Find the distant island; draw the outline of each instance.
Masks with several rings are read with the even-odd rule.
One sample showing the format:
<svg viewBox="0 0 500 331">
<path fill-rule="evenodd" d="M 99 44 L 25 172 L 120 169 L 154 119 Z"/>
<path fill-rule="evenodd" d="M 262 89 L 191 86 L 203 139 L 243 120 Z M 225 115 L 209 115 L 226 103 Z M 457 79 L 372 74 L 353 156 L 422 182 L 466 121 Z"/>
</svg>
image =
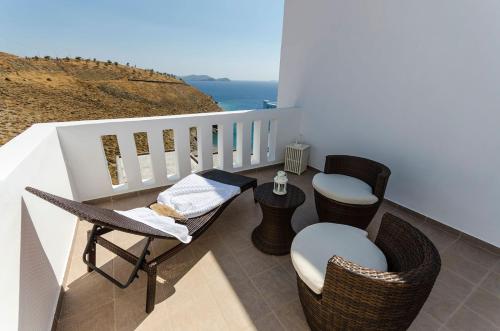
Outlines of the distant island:
<svg viewBox="0 0 500 331">
<path fill-rule="evenodd" d="M 186 76 L 182 76 L 181 78 L 185 81 L 230 81 L 230 79 L 228 78 L 216 78 L 206 75 L 188 75 Z"/>
</svg>

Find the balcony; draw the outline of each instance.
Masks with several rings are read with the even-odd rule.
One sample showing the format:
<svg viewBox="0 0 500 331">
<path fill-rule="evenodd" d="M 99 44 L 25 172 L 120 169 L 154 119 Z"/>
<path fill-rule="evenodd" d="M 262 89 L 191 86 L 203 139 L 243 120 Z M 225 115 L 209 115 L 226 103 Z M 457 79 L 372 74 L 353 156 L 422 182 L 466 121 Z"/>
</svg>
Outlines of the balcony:
<svg viewBox="0 0 500 331">
<path fill-rule="evenodd" d="M 36 125 L 0 149 L 0 158 L 5 161 L 2 166 L 2 208 L 10 230 L 2 232 L 3 247 L 19 251 L 20 255 L 8 255 L 6 263 L 18 267 L 17 272 L 3 273 L 4 283 L 19 288 L 15 293 L 5 288 L 5 298 L 18 304 L 20 329 L 32 329 L 36 324 L 50 327 L 58 301 L 59 305 L 56 315 L 57 329 L 103 329 L 124 330 L 147 329 L 190 330 L 202 329 L 275 330 L 308 330 L 298 298 L 295 275 L 289 256 L 277 257 L 263 254 L 252 245 L 249 235 L 263 216 L 250 191 L 245 193 L 231 204 L 207 233 L 170 261 L 162 265 L 157 278 L 156 309 L 149 315 L 144 312 L 145 278 L 141 270 L 138 280 L 129 288 L 121 290 L 96 273 L 88 273 L 81 259 L 89 223 L 79 222 L 71 215 L 25 192 L 24 187 L 29 185 L 69 198 L 99 205 L 111 209 L 129 209 L 145 205 L 155 200 L 158 192 L 193 171 L 211 168 L 215 165 L 225 170 L 242 173 L 257 178 L 259 183 L 270 182 L 283 160 L 284 146 L 295 138 L 302 114 L 300 109 L 292 108 L 149 118 L 61 123 Z M 497 322 L 498 283 L 500 272 L 500 251 L 496 248 L 431 219 L 386 200 L 368 229 L 370 238 L 375 238 L 382 215 L 387 212 L 397 215 L 419 228 L 435 243 L 443 258 L 443 268 L 431 295 L 414 324 L 413 329 L 436 329 L 446 326 L 452 329 L 466 323 L 493 327 Z M 306 203 L 297 210 L 292 221 L 295 232 L 317 221 L 311 180 L 317 170 L 310 168 L 302 176 L 290 175 L 290 181 L 306 192 Z M 107 135 L 116 135 L 120 151 L 119 183 L 113 185 L 101 138 Z M 116 277 L 124 279 L 132 266 L 105 250 L 98 252 L 98 264 Z M 133 253 L 144 244 L 138 236 L 115 232 L 108 238 Z M 166 161 L 162 132 L 166 129 L 173 129 L 175 146 L 170 163 Z M 138 155 L 133 136 L 138 132 L 146 132 L 148 139 L 149 155 Z M 196 163 L 191 162 L 189 129 L 197 128 L 198 147 Z M 170 244 L 164 241 L 157 241 L 151 253 L 156 254 Z M 214 155 L 212 126 L 217 125 L 217 147 Z M 32 307 L 40 307 L 34 315 Z"/>
<path fill-rule="evenodd" d="M 499 118 L 500 50 L 497 39 L 499 4 L 495 2 L 454 1 L 452 6 L 428 1 L 308 1 L 286 0 L 280 63 L 278 109 L 255 110 L 148 118 L 37 124 L 0 148 L 0 190 L 2 269 L 0 276 L 0 326 L 2 330 L 49 330 L 54 325 L 59 329 L 142 330 L 307 330 L 289 257 L 274 257 L 260 253 L 250 242 L 250 232 L 260 220 L 261 212 L 248 191 L 233 202 L 204 236 L 163 266 L 156 280 L 157 307 L 149 316 L 144 313 L 145 280 L 142 273 L 129 289 L 121 290 L 93 272 L 87 273 L 80 258 L 89 224 L 24 191 L 27 185 L 76 201 L 84 201 L 115 209 L 128 209 L 151 202 L 159 191 L 196 170 L 216 168 L 256 177 L 260 183 L 270 181 L 283 162 L 284 147 L 301 135 L 311 147 L 308 171 L 301 176 L 290 175 L 290 181 L 306 192 L 306 202 L 296 212 L 292 221 L 296 232 L 317 220 L 311 184 L 311 176 L 322 169 L 326 154 L 345 154 L 362 156 L 385 163 L 392 171 L 383 204 L 367 230 L 371 239 L 376 235 L 382 214 L 389 212 L 399 216 L 421 230 L 435 244 L 442 258 L 442 268 L 434 288 L 410 329 L 414 330 L 500 330 L 500 209 L 498 203 L 500 188 Z M 116 277 L 125 277 L 129 267 L 119 258 L 100 251 L 98 263 Z M 120 151 L 115 174 L 111 174 L 102 138 L 114 136 Z M 134 253 L 140 243 L 137 237 L 115 233 L 107 235 Z M 133 136 L 138 133 L 147 135 L 148 153 L 139 153 Z M 173 132 L 174 146 L 165 151 L 164 130 Z M 195 156 L 190 141 L 190 131 L 196 129 L 197 144 Z M 152 253 L 157 254 L 164 242 L 156 241 Z M 214 126 L 217 126 L 217 146 L 214 152 Z"/>
</svg>

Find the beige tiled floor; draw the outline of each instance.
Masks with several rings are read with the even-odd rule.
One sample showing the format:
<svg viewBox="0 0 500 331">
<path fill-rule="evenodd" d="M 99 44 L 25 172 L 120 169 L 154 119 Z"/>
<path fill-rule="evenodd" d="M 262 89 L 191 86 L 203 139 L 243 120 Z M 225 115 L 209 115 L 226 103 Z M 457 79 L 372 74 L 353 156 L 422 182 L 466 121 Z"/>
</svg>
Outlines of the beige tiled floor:
<svg viewBox="0 0 500 331">
<path fill-rule="evenodd" d="M 94 273 L 88 274 L 81 258 L 89 223 L 79 222 L 58 325 L 58 330 L 294 330 L 308 330 L 298 298 L 293 268 L 288 256 L 277 257 L 264 254 L 253 247 L 250 238 L 251 231 L 260 222 L 261 212 L 250 191 L 243 194 L 230 205 L 208 232 L 182 252 L 161 266 L 157 281 L 157 303 L 154 311 L 148 315 L 144 312 L 145 296 L 145 277 L 144 273 L 127 289 L 121 290 L 102 277 Z M 422 230 L 435 244 L 441 253 L 443 266 L 435 287 L 422 311 L 413 324 L 411 330 L 500 330 L 500 251 L 432 221 L 398 207 L 385 201 L 369 228 L 370 237 L 375 238 L 382 213 L 391 212 L 407 220 Z M 289 175 L 290 182 L 302 188 L 307 196 L 306 203 L 295 212 L 293 223 L 296 231 L 315 222 L 316 217 L 311 180 L 314 172 L 310 170 L 301 176 Z M 124 280 L 132 266 L 102 249 L 98 251 L 98 263 L 102 263 L 107 271 Z M 158 192 L 150 192 L 102 203 L 105 208 L 126 209 L 145 205 L 153 200 Z M 113 241 L 136 252 L 143 243 L 139 237 L 115 232 L 106 235 Z M 276 169 L 266 169 L 247 173 L 258 178 L 260 183 L 271 181 Z M 152 251 L 156 254 L 170 244 L 166 242 L 156 241 Z"/>
</svg>

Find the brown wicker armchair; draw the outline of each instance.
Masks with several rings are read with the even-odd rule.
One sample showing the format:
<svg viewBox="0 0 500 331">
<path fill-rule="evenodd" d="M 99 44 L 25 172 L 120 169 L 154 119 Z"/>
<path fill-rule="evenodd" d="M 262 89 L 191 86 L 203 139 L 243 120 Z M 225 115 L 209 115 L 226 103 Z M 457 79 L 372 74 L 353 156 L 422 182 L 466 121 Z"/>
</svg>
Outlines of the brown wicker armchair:
<svg viewBox="0 0 500 331">
<path fill-rule="evenodd" d="M 320 221 L 341 223 L 364 229 L 368 226 L 384 198 L 385 191 L 391 171 L 385 165 L 365 158 L 343 155 L 330 155 L 326 157 L 324 172 L 326 174 L 339 174 L 354 177 L 359 179 L 371 186 L 373 193 L 378 199 L 376 203 L 365 205 L 352 204 L 339 202 L 324 196 L 315 189 L 314 192 L 316 208 L 318 215 Z"/>
<path fill-rule="evenodd" d="M 415 318 L 426 300 L 432 288 L 440 270 L 441 262 L 438 251 L 429 239 L 413 226 L 391 214 L 385 214 L 375 243 L 383 252 L 387 259 L 389 272 L 380 272 L 362 267 L 337 256 L 332 257 L 328 262 L 324 286 L 321 295 L 313 293 L 301 279 L 297 276 L 300 300 L 308 322 L 312 330 L 406 330 Z"/>
</svg>

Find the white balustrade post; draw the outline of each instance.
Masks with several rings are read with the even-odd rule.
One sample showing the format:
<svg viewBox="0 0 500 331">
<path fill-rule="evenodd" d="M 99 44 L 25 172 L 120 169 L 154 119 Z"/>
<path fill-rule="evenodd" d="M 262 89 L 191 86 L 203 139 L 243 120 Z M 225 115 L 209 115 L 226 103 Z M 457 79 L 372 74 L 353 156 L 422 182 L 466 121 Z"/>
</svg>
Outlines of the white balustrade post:
<svg viewBox="0 0 500 331">
<path fill-rule="evenodd" d="M 136 146 L 133 133 L 129 132 L 125 133 L 117 133 L 117 139 L 121 156 L 127 179 L 127 185 L 129 189 L 134 189 L 141 188 L 142 184 L 142 181 Z"/>
<path fill-rule="evenodd" d="M 276 148 L 277 136 L 278 124 L 276 119 L 272 119 L 270 122 L 270 126 L 268 146 L 269 150 L 268 155 L 268 161 L 275 161 L 276 159 Z"/>
<path fill-rule="evenodd" d="M 212 169 L 213 165 L 213 138 L 212 125 L 201 125 L 197 127 L 198 137 L 198 161 L 200 166 L 200 170 Z"/>
<path fill-rule="evenodd" d="M 226 121 L 223 123 L 218 125 L 219 160 L 220 168 L 224 170 L 231 171 L 233 168 L 233 122 Z"/>
<path fill-rule="evenodd" d="M 154 131 L 148 131 L 148 138 L 149 150 L 153 172 L 155 184 L 162 186 L 167 184 L 167 170 L 165 158 L 165 151 L 163 135 L 163 131 L 156 130 Z"/>
<path fill-rule="evenodd" d="M 251 166 L 251 127 L 252 121 L 245 121 L 240 124 L 241 129 L 238 130 L 238 134 L 241 136 L 241 155 L 240 153 L 241 163 L 242 167 L 247 168 Z"/>
<path fill-rule="evenodd" d="M 181 179 L 183 178 L 191 173 L 190 147 L 190 133 L 188 127 L 183 127 L 174 129 L 174 140 L 176 160 L 177 173 Z"/>
</svg>

